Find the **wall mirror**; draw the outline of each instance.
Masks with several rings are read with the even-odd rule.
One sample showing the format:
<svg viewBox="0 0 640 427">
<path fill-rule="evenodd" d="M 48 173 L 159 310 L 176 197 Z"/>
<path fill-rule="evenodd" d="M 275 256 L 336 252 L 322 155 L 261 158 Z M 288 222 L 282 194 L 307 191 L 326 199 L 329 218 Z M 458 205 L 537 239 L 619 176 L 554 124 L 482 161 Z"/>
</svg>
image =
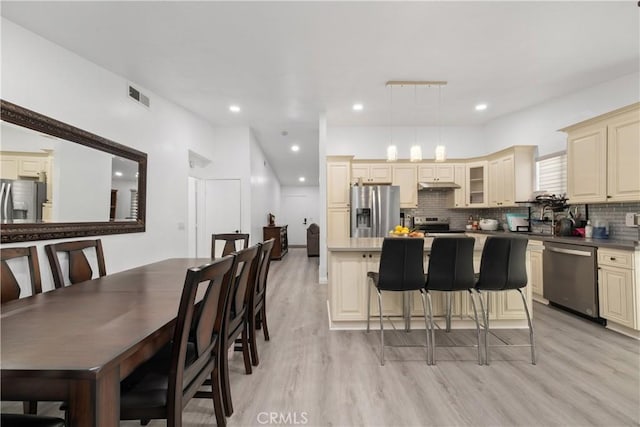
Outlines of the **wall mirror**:
<svg viewBox="0 0 640 427">
<path fill-rule="evenodd" d="M 98 136 L 6 101 L 2 100 L 0 129 L 2 141 L 0 152 L 0 227 L 2 243 L 139 232 L 145 232 L 147 154 Z"/>
</svg>

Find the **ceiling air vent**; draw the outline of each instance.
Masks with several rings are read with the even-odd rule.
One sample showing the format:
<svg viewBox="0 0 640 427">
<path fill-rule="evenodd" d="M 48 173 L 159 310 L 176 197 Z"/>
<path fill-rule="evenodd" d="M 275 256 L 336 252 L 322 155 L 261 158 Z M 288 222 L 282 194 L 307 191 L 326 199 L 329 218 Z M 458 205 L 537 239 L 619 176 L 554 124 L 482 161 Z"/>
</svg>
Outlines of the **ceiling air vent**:
<svg viewBox="0 0 640 427">
<path fill-rule="evenodd" d="M 129 97 L 138 102 L 146 106 L 146 107 L 150 107 L 150 102 L 149 97 L 145 95 L 137 89 L 130 85 L 129 84 L 128 90 L 129 88 Z"/>
</svg>

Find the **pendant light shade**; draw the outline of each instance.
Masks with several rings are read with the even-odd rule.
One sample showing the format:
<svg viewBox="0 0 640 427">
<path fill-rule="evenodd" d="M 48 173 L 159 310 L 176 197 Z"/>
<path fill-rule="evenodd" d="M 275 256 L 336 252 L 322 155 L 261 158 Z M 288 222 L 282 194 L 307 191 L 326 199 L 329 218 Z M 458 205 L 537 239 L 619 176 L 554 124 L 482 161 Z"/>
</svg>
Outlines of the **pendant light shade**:
<svg viewBox="0 0 640 427">
<path fill-rule="evenodd" d="M 398 151 L 396 146 L 395 145 L 391 145 L 387 147 L 387 161 L 397 161 L 398 155 Z"/>
<path fill-rule="evenodd" d="M 417 145 L 413 145 L 410 149 L 410 161 L 415 162 L 422 161 L 422 153 L 421 146 Z"/>
<path fill-rule="evenodd" d="M 444 145 L 437 145 L 435 149 L 435 161 L 438 162 L 444 162 L 446 159 L 446 149 Z"/>
</svg>

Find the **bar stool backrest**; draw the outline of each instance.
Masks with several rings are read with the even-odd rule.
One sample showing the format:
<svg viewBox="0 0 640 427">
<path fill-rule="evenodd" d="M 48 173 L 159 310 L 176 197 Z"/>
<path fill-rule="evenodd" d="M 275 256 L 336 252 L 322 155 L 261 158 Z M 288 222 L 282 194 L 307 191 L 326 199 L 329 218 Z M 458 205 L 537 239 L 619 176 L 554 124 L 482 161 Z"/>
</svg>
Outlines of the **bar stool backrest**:
<svg viewBox="0 0 640 427">
<path fill-rule="evenodd" d="M 526 248 L 529 240 L 524 238 L 504 237 L 488 237 L 485 243 L 482 254 L 480 273 L 479 279 L 476 285 L 476 289 L 483 290 L 505 290 L 521 288 L 527 286 L 526 259 Z"/>
<path fill-rule="evenodd" d="M 475 281 L 473 263 L 473 252 L 475 239 L 471 237 L 437 237 L 433 241 L 429 258 L 428 275 L 426 286 L 427 290 L 439 290 L 446 291 L 467 290 L 475 287 Z"/>
<path fill-rule="evenodd" d="M 420 238 L 385 238 L 383 242 L 380 262 L 379 267 L 379 278 L 377 286 L 379 290 L 390 291 L 402 291 L 423 289 L 425 283 L 423 259 L 424 247 L 424 239 Z"/>
</svg>

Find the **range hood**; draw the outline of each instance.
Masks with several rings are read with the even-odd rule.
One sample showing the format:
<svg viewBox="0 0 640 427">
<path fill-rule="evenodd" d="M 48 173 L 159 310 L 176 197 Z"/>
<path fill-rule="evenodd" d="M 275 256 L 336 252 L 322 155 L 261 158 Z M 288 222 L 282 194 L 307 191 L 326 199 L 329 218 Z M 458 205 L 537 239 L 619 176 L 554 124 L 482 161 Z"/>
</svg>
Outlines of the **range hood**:
<svg viewBox="0 0 640 427">
<path fill-rule="evenodd" d="M 447 190 L 460 189 L 461 186 L 453 182 L 445 182 L 438 181 L 434 182 L 418 182 L 418 190 L 430 190 L 434 191 L 439 190 Z"/>
</svg>

